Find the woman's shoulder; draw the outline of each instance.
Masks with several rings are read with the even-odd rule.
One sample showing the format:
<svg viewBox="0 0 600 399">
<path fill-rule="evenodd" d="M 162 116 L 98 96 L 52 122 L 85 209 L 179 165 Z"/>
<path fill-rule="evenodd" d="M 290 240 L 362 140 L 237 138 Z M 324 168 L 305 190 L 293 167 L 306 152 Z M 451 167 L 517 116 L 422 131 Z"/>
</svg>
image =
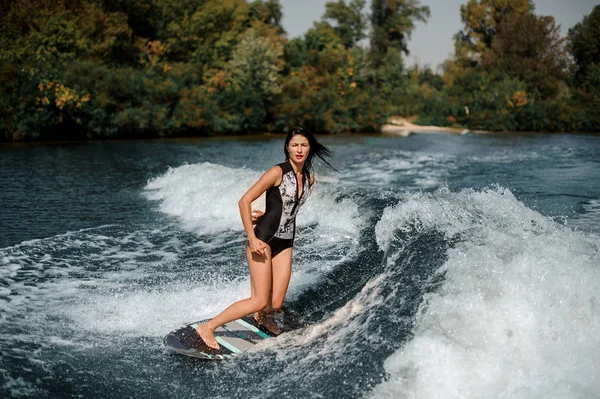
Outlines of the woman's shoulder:
<svg viewBox="0 0 600 399">
<path fill-rule="evenodd" d="M 283 167 L 282 169 L 281 164 L 278 164 L 273 166 L 265 172 L 263 176 L 269 181 L 270 181 L 272 186 L 278 186 L 281 182 L 284 172 Z"/>
<path fill-rule="evenodd" d="M 283 174 L 287 173 L 292 170 L 292 167 L 289 161 L 285 161 L 283 162 L 278 164 L 272 167 L 280 169 L 281 173 Z"/>
<path fill-rule="evenodd" d="M 284 172 L 283 167 L 282 169 L 281 164 L 278 164 L 273 166 L 264 173 L 270 175 L 279 176 L 280 178 Z"/>
</svg>

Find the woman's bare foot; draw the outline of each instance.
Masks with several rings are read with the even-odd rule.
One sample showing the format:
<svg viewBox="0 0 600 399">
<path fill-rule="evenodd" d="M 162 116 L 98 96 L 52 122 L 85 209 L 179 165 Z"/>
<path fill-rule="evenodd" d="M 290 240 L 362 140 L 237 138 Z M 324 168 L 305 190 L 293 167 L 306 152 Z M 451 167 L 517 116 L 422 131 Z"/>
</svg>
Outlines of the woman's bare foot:
<svg viewBox="0 0 600 399">
<path fill-rule="evenodd" d="M 219 351 L 220 347 L 216 340 L 214 336 L 214 330 L 209 327 L 207 323 L 200 325 L 196 327 L 196 331 L 202 340 L 208 347 Z"/>
<path fill-rule="evenodd" d="M 266 327 L 268 331 L 276 335 L 280 335 L 280 330 L 276 323 L 268 318 L 266 314 L 262 312 L 256 312 L 254 315 L 254 319 L 260 324 Z"/>
</svg>

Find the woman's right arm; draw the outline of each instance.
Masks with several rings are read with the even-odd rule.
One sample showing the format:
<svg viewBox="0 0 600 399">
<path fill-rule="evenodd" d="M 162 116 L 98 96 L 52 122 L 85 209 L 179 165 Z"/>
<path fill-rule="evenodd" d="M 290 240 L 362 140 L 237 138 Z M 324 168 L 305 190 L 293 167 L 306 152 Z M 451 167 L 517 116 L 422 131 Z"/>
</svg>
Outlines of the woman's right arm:
<svg viewBox="0 0 600 399">
<path fill-rule="evenodd" d="M 282 172 L 281 168 L 277 166 L 274 166 L 262 175 L 260 179 L 245 193 L 239 201 L 238 204 L 243 225 L 249 241 L 249 246 L 251 251 L 256 254 L 263 255 L 266 244 L 257 238 L 254 232 L 252 220 L 251 207 L 252 202 L 262 195 L 267 189 L 278 184 L 281 178 Z"/>
</svg>

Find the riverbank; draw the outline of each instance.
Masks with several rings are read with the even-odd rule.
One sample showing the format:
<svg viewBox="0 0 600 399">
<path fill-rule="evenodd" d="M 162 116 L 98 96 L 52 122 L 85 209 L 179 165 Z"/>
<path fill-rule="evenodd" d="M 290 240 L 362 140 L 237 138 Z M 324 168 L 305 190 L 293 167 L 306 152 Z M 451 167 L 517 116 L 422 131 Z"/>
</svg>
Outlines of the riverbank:
<svg viewBox="0 0 600 399">
<path fill-rule="evenodd" d="M 413 133 L 440 133 L 463 134 L 471 133 L 484 134 L 488 134 L 492 133 L 491 131 L 475 130 L 471 130 L 464 128 L 458 128 L 434 126 L 427 126 L 417 125 L 411 122 L 416 118 L 408 118 L 395 116 L 389 118 L 389 123 L 382 126 L 381 132 L 385 134 L 396 135 L 406 137 Z"/>
</svg>

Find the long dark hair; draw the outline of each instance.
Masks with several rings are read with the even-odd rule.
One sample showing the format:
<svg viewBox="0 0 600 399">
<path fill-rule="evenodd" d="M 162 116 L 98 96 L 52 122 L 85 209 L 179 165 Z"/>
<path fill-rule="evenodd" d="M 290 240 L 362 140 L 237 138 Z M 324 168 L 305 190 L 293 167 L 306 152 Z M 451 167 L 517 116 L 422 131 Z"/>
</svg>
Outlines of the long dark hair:
<svg viewBox="0 0 600 399">
<path fill-rule="evenodd" d="M 291 139 L 296 135 L 302 135 L 308 139 L 310 150 L 303 167 L 303 174 L 311 174 L 313 167 L 312 163 L 315 156 L 319 158 L 328 168 L 337 171 L 327 160 L 326 158 L 331 156 L 331 151 L 322 144 L 318 142 L 311 132 L 299 126 L 290 129 L 285 140 L 284 149 L 285 159 L 289 160 L 289 155 L 287 147 Z"/>
</svg>

